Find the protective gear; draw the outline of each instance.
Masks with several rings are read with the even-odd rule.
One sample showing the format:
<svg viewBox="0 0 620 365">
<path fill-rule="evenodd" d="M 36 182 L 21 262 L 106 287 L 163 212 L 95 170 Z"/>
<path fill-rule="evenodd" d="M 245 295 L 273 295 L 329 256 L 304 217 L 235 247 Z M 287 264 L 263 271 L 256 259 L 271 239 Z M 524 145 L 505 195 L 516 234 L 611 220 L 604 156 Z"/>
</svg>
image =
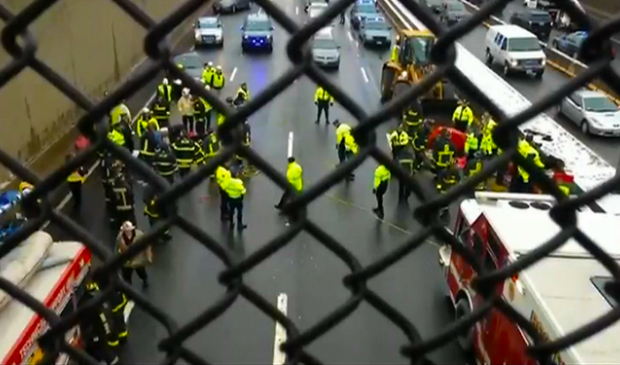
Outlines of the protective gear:
<svg viewBox="0 0 620 365">
<path fill-rule="evenodd" d="M 125 139 L 122 133 L 115 129 L 111 129 L 108 133 L 108 139 L 109 139 L 115 144 L 121 146 L 125 146 Z"/>
<path fill-rule="evenodd" d="M 74 205 L 74 209 L 77 210 L 81 207 L 82 197 L 82 186 L 85 180 L 86 172 L 82 166 L 77 169 L 68 176 L 66 180 L 69 186 L 73 200 Z M 67 160 L 70 160 L 71 156 L 67 156 Z"/>
<path fill-rule="evenodd" d="M 127 115 L 130 121 L 131 119 L 131 114 L 129 110 L 129 109 L 125 103 L 122 103 L 114 107 L 110 113 L 110 125 L 113 126 L 119 123 L 122 115 Z"/>
<path fill-rule="evenodd" d="M 215 72 L 212 77 L 212 82 L 211 86 L 217 91 L 222 90 L 225 85 L 225 78 L 223 74 L 221 66 L 217 66 L 217 68 Z"/>
<path fill-rule="evenodd" d="M 410 107 L 403 115 L 403 125 L 405 132 L 410 136 L 410 140 L 422 124 L 424 120 L 419 113 L 414 107 Z"/>
<path fill-rule="evenodd" d="M 143 211 L 149 220 L 149 224 L 151 228 L 157 224 L 160 220 L 165 218 L 168 216 L 168 212 L 164 209 L 160 209 L 156 204 L 157 195 L 154 189 L 149 186 L 146 190 L 144 195 L 143 200 L 145 206 Z M 162 238 L 160 242 L 164 242 L 169 240 L 172 238 L 169 229 L 166 229 Z"/>
<path fill-rule="evenodd" d="M 303 190 L 303 170 L 301 166 L 297 163 L 294 157 L 288 157 L 288 164 L 286 176 L 288 181 L 293 187 L 296 192 L 299 193 Z M 282 196 L 279 202 L 275 207 L 277 209 L 281 209 L 282 205 L 289 200 L 291 194 L 289 191 L 285 191 Z"/>
<path fill-rule="evenodd" d="M 246 189 L 243 183 L 243 181 L 237 178 L 230 178 L 228 182 L 225 186 L 225 191 L 228 197 L 229 214 L 228 217 L 230 230 L 234 228 L 233 220 L 235 211 L 237 212 L 237 219 L 238 229 L 241 230 L 247 228 L 247 225 L 243 224 L 243 198 L 246 192 Z"/>
<path fill-rule="evenodd" d="M 210 132 L 204 140 L 203 143 L 203 151 L 205 152 L 206 158 L 210 158 L 213 157 L 218 154 L 221 146 L 220 147 L 220 142 L 215 132 Z"/>
<path fill-rule="evenodd" d="M 323 111 L 325 114 L 326 123 L 329 124 L 329 107 L 333 105 L 334 98 L 325 90 L 319 85 L 315 93 L 314 102 L 317 107 L 317 115 L 316 124 L 320 123 L 321 115 Z"/>
<path fill-rule="evenodd" d="M 404 148 L 409 145 L 409 135 L 405 131 L 400 128 L 398 128 L 391 133 L 390 132 L 389 138 L 389 142 L 392 152 L 392 158 L 396 159 L 400 151 Z"/>
<path fill-rule="evenodd" d="M 110 307 L 111 305 L 111 317 L 115 333 L 118 339 L 120 345 L 126 343 L 128 336 L 128 329 L 125 320 L 124 310 L 128 302 L 128 298 L 123 292 L 119 291 L 112 292 L 109 302 Z"/>
<path fill-rule="evenodd" d="M 373 192 L 375 195 L 377 202 L 377 207 L 373 209 L 373 211 L 379 219 L 383 219 L 384 217 L 383 196 L 387 190 L 391 176 L 391 172 L 383 165 L 379 165 L 375 170 L 374 177 Z"/>
<path fill-rule="evenodd" d="M 473 123 L 474 117 L 472 109 L 464 102 L 456 108 L 452 116 L 452 120 L 456 129 L 464 133 L 465 133 L 468 127 Z"/>
<path fill-rule="evenodd" d="M 398 62 L 398 59 L 400 51 L 400 46 L 397 44 L 396 44 L 392 47 L 390 60 L 393 62 Z"/>
<path fill-rule="evenodd" d="M 152 118 L 157 121 L 158 130 L 161 127 L 169 128 L 170 107 L 170 103 L 165 100 L 165 99 L 160 97 L 156 101 L 152 106 L 153 110 L 152 114 Z"/>
<path fill-rule="evenodd" d="M 192 165 L 202 163 L 204 158 L 200 145 L 196 142 L 191 140 L 184 132 L 171 146 L 175 156 L 179 172 L 182 177 L 186 176 L 191 170 Z"/>
<path fill-rule="evenodd" d="M 242 83 L 236 93 L 233 104 L 236 106 L 238 106 L 242 105 L 250 100 L 250 94 L 247 88 L 247 84 L 246 83 Z"/>
<path fill-rule="evenodd" d="M 167 180 L 170 184 L 174 184 L 174 175 L 178 169 L 176 160 L 173 154 L 169 151 L 167 147 L 158 148 L 153 158 L 153 167 L 156 172 L 161 176 Z"/>
<path fill-rule="evenodd" d="M 409 176 L 413 176 L 415 163 L 414 153 L 412 147 L 406 146 L 399 150 L 396 159 L 403 170 L 408 173 Z M 399 179 L 399 200 L 407 200 L 410 194 L 409 188 L 407 186 L 403 181 Z"/>
<path fill-rule="evenodd" d="M 158 86 L 157 91 L 157 95 L 164 100 L 169 103 L 172 101 L 172 88 L 169 84 L 167 79 L 164 79 L 162 83 Z"/>
<path fill-rule="evenodd" d="M 348 124 L 337 122 L 333 123 L 337 126 L 336 133 L 336 146 L 338 154 L 339 163 L 344 163 L 346 159 L 346 150 L 345 139 L 346 135 L 350 134 L 351 128 Z"/>
<path fill-rule="evenodd" d="M 116 354 L 119 344 L 118 338 L 113 328 L 112 315 L 110 305 L 105 301 L 94 310 L 86 312 L 79 323 L 81 337 L 84 342 L 84 350 L 98 361 L 108 364 L 114 364 L 118 362 L 118 357 Z M 78 307 L 83 306 L 90 302 L 99 291 L 98 285 L 93 282 L 88 282 L 85 287 L 85 293 L 79 298 Z"/>
<path fill-rule="evenodd" d="M 153 129 L 151 130 L 147 130 L 141 137 L 140 142 L 140 146 L 139 157 L 148 164 L 152 164 L 152 160 L 155 154 L 155 151 L 158 144 L 157 139 L 155 135 L 156 131 Z"/>
<path fill-rule="evenodd" d="M 460 180 L 460 176 L 458 171 L 454 165 L 441 171 L 437 175 L 436 181 L 437 185 L 437 191 L 444 192 L 448 190 L 452 187 L 456 185 Z"/>
<path fill-rule="evenodd" d="M 477 152 L 479 151 L 481 138 L 479 134 L 475 132 L 471 132 L 467 134 L 467 137 L 464 150 L 467 155 L 469 159 L 472 159 Z"/>
<path fill-rule="evenodd" d="M 213 76 L 215 72 L 215 69 L 212 62 L 208 62 L 205 66 L 202 73 L 202 80 L 204 84 L 208 85 L 212 85 L 213 80 Z"/>
<path fill-rule="evenodd" d="M 136 221 L 134 211 L 134 195 L 132 185 L 126 180 L 124 175 L 121 173 L 113 176 L 112 185 L 112 199 L 111 203 L 113 211 L 111 215 L 111 221 L 113 232 L 118 231 L 122 222 L 129 221 L 134 222 Z"/>
<path fill-rule="evenodd" d="M 212 108 L 210 104 L 205 100 L 201 97 L 195 97 L 193 103 L 194 116 L 196 133 L 198 137 L 202 139 L 205 135 L 205 131 L 210 128 L 210 117 Z M 208 85 L 206 88 L 208 89 Z"/>
</svg>

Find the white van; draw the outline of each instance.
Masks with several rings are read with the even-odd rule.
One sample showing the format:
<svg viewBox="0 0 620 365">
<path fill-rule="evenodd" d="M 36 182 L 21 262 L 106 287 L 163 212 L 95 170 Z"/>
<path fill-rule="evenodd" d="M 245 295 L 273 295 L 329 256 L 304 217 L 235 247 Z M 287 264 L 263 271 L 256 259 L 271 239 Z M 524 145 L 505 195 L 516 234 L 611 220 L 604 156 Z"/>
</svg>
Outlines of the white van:
<svg viewBox="0 0 620 365">
<path fill-rule="evenodd" d="M 516 25 L 496 25 L 490 27 L 485 39 L 486 53 L 486 62 L 488 66 L 499 65 L 503 66 L 503 73 L 507 76 L 514 72 L 525 72 L 529 74 L 534 74 L 536 78 L 540 79 L 543 75 L 546 63 L 546 56 L 542 49 L 538 38 L 532 33 Z"/>
</svg>

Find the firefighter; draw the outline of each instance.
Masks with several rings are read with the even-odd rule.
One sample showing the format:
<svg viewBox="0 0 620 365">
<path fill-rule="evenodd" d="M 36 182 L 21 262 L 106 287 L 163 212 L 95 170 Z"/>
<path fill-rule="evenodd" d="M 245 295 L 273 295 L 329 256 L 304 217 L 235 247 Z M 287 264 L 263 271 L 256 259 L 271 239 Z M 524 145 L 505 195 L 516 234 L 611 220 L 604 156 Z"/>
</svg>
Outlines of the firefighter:
<svg viewBox="0 0 620 365">
<path fill-rule="evenodd" d="M 202 97 L 197 95 L 194 99 L 194 107 L 195 129 L 197 137 L 202 140 L 204 137 L 207 129 L 210 129 L 211 120 L 211 116 L 212 106 Z M 210 87 L 205 85 L 205 90 L 209 91 Z"/>
<path fill-rule="evenodd" d="M 209 130 L 207 135 L 203 142 L 203 147 L 202 147 L 205 157 L 207 161 L 214 157 L 218 154 L 221 147 L 220 141 L 217 135 L 217 133 L 212 130 Z"/>
<path fill-rule="evenodd" d="M 122 114 L 119 121 L 117 130 L 122 133 L 124 140 L 124 146 L 128 149 L 130 153 L 133 152 L 134 148 L 133 133 L 131 126 L 131 121 L 127 114 Z"/>
<path fill-rule="evenodd" d="M 172 101 L 172 88 L 169 84 L 169 82 L 167 78 L 163 78 L 162 82 L 157 88 L 157 96 L 163 98 L 169 105 Z"/>
<path fill-rule="evenodd" d="M 408 146 L 410 141 L 407 132 L 406 133 L 401 125 L 389 134 L 389 141 L 393 159 L 396 160 L 401 150 Z"/>
<path fill-rule="evenodd" d="M 147 186 L 145 192 L 143 201 L 145 206 L 143 211 L 149 222 L 150 227 L 153 228 L 161 219 L 165 219 L 167 216 L 167 209 L 161 209 L 156 205 L 156 201 L 158 197 L 154 188 Z M 164 243 L 172 239 L 172 237 L 169 229 L 166 229 L 162 237 L 157 238 L 160 243 Z"/>
<path fill-rule="evenodd" d="M 419 113 L 420 108 L 419 105 L 413 105 L 407 109 L 403 115 L 403 127 L 405 131 L 411 140 L 416 132 L 421 126 L 424 120 L 420 112 Z"/>
<path fill-rule="evenodd" d="M 114 125 L 120 122 L 121 116 L 126 114 L 130 121 L 131 119 L 131 114 L 129 109 L 126 104 L 125 100 L 123 100 L 120 104 L 116 106 L 111 110 L 109 115 L 110 119 L 110 125 Z M 107 98 L 107 90 L 104 94 Z"/>
<path fill-rule="evenodd" d="M 232 175 L 225 185 L 225 191 L 227 195 L 228 205 L 228 215 L 229 229 L 234 229 L 234 214 L 237 213 L 237 229 L 241 231 L 248 227 L 243 222 L 243 200 L 246 193 L 246 189 L 242 180 L 238 178 L 238 175 Z"/>
<path fill-rule="evenodd" d="M 174 176 L 178 169 L 176 158 L 168 146 L 164 144 L 161 144 L 156 147 L 155 153 L 153 159 L 153 167 L 156 172 L 162 177 L 167 180 L 170 185 L 174 184 Z"/>
<path fill-rule="evenodd" d="M 146 163 L 151 167 L 155 153 L 156 148 L 158 144 L 158 139 L 156 135 L 157 131 L 157 121 L 149 121 L 147 130 L 142 134 L 140 141 L 140 146 L 139 157 Z"/>
<path fill-rule="evenodd" d="M 170 108 L 170 102 L 160 95 L 152 106 L 152 116 L 158 123 L 158 128 L 169 128 Z"/>
<path fill-rule="evenodd" d="M 209 62 L 204 64 L 204 66 L 202 74 L 202 80 L 204 84 L 208 86 L 212 86 L 213 76 L 215 72 L 215 67 L 214 69 L 213 64 L 210 60 Z"/>
<path fill-rule="evenodd" d="M 109 131 L 107 135 L 108 139 L 112 141 L 116 145 L 125 147 L 126 143 L 125 138 L 123 134 L 119 129 L 120 129 L 119 124 L 114 125 L 116 126 L 110 127 Z"/>
<path fill-rule="evenodd" d="M 391 176 L 390 172 L 384 165 L 380 165 L 375 169 L 373 190 L 372 191 L 376 198 L 377 203 L 377 207 L 372 210 L 380 220 L 384 218 L 383 197 L 387 190 Z"/>
<path fill-rule="evenodd" d="M 346 158 L 345 135 L 350 134 L 351 128 L 348 124 L 342 123 L 338 120 L 335 120 L 333 124 L 336 126 L 336 147 L 338 154 L 339 164 L 345 163 Z"/>
<path fill-rule="evenodd" d="M 436 187 L 438 191 L 442 193 L 447 191 L 454 186 L 460 181 L 460 172 L 457 168 L 453 162 L 446 168 L 438 172 L 436 176 Z M 439 217 L 441 221 L 445 224 L 449 224 L 450 218 L 449 210 L 447 206 L 445 206 L 439 210 Z"/>
<path fill-rule="evenodd" d="M 399 35 L 397 35 L 393 46 L 391 52 L 391 56 L 390 58 L 391 62 L 398 62 L 398 60 L 400 49 L 399 43 L 400 39 Z"/>
<path fill-rule="evenodd" d="M 413 176 L 414 170 L 414 166 L 415 162 L 413 150 L 411 146 L 407 145 L 399 151 L 396 158 L 400 166 L 409 176 Z M 399 184 L 398 197 L 399 201 L 406 201 L 410 194 L 409 190 L 406 184 L 403 180 L 399 179 Z"/>
<path fill-rule="evenodd" d="M 216 68 L 215 72 L 213 73 L 211 86 L 217 95 L 220 95 L 222 89 L 224 88 L 225 84 L 225 77 L 223 73 L 222 68 L 219 64 Z"/>
<path fill-rule="evenodd" d="M 439 174 L 440 171 L 446 169 L 454 163 L 455 156 L 456 152 L 456 147 L 452 141 L 449 133 L 447 129 L 443 129 L 440 134 L 433 143 L 432 148 L 433 161 L 434 163 L 433 169 L 436 174 Z"/>
<path fill-rule="evenodd" d="M 317 118 L 315 123 L 319 125 L 322 112 L 324 112 L 325 116 L 326 124 L 330 125 L 329 118 L 329 110 L 330 106 L 333 106 L 334 99 L 322 86 L 318 86 L 315 93 L 314 102 L 317 107 Z"/>
<path fill-rule="evenodd" d="M 149 108 L 143 108 L 139 118 L 136 123 L 136 133 L 139 139 L 141 138 L 148 128 L 149 123 L 151 123 L 155 126 L 155 130 L 159 130 L 159 124 Z"/>
<path fill-rule="evenodd" d="M 128 298 L 122 291 L 115 289 L 109 297 L 108 302 L 111 309 L 111 317 L 112 329 L 114 333 L 114 337 L 117 338 L 120 346 L 124 345 L 128 339 L 128 330 L 124 312 L 128 302 Z M 107 281 L 102 281 L 102 289 L 106 289 Z"/>
<path fill-rule="evenodd" d="M 428 142 L 428 140 L 433 123 L 432 120 L 425 120 L 422 125 L 413 136 L 411 142 L 414 152 L 415 159 L 414 168 L 417 171 L 419 171 L 425 163 L 426 159 L 426 153 Z"/>
<path fill-rule="evenodd" d="M 466 134 L 467 129 L 472 123 L 474 119 L 473 111 L 472 110 L 465 99 L 461 100 L 463 101 L 459 101 L 459 104 L 453 113 L 452 120 L 456 129 Z"/>
<path fill-rule="evenodd" d="M 295 158 L 291 156 L 288 159 L 288 164 L 286 176 L 287 180 L 293 187 L 296 193 L 301 193 L 303 189 L 303 170 L 301 166 L 297 163 Z M 279 210 L 281 209 L 283 204 L 285 204 L 289 200 L 291 196 L 291 191 L 285 190 L 279 202 L 274 207 Z"/>
<path fill-rule="evenodd" d="M 119 167 L 114 166 L 112 170 L 113 177 L 112 178 L 112 205 L 113 211 L 111 215 L 111 221 L 113 232 L 117 232 L 120 228 L 121 224 L 126 221 L 136 222 L 134 207 L 134 194 L 132 186 L 128 181 L 127 176 L 121 171 Z"/>
<path fill-rule="evenodd" d="M 481 139 L 482 141 L 482 136 L 480 132 L 478 127 L 474 125 L 468 128 L 468 132 L 465 144 L 464 151 L 468 159 L 474 158 L 474 155 L 477 154 L 480 149 Z"/>
<path fill-rule="evenodd" d="M 471 158 L 469 158 L 464 172 L 465 177 L 469 178 L 481 172 L 483 165 L 482 158 L 480 158 L 480 151 Z M 485 180 L 476 185 L 475 190 L 482 191 L 486 190 L 486 185 Z"/>
<path fill-rule="evenodd" d="M 26 218 L 31 220 L 36 218 L 41 215 L 40 200 L 38 199 L 35 201 L 22 200 L 20 206 L 21 204 L 21 211 Z M 18 190 L 21 196 L 24 197 L 34 190 L 34 186 L 28 182 L 22 181 L 19 185 Z"/>
<path fill-rule="evenodd" d="M 179 173 L 181 178 L 183 178 L 191 172 L 191 168 L 194 163 L 198 164 L 204 160 L 201 157 L 202 152 L 199 144 L 188 137 L 187 133 L 184 129 L 180 131 L 179 137 L 170 145 L 175 155 Z"/>
<path fill-rule="evenodd" d="M 105 364 L 115 364 L 120 361 L 116 353 L 119 345 L 119 341 L 114 332 L 110 305 L 105 301 L 90 311 L 85 312 L 79 323 L 81 337 L 84 343 L 84 350 L 96 360 Z M 78 302 L 78 307 L 84 306 L 91 302 L 99 292 L 99 286 L 91 280 L 87 280 L 84 293 L 80 298 Z"/>
<path fill-rule="evenodd" d="M 80 167 L 70 174 L 67 178 L 67 182 L 73 198 L 73 208 L 75 211 L 79 211 L 81 207 L 82 201 L 82 186 L 84 182 L 86 176 L 86 172 L 84 168 L 80 166 Z M 66 161 L 67 163 L 72 159 L 73 155 L 66 155 Z"/>
<path fill-rule="evenodd" d="M 112 166 L 115 161 L 110 153 L 106 153 L 101 160 L 101 166 L 102 186 L 103 184 L 107 212 L 110 214 L 114 211 L 113 206 L 113 193 L 112 189 L 113 175 L 113 170 Z"/>
<path fill-rule="evenodd" d="M 240 106 L 246 103 L 250 100 L 250 93 L 247 86 L 247 83 L 243 82 L 238 89 L 236 93 L 236 95 L 233 102 L 236 107 Z"/>
<path fill-rule="evenodd" d="M 231 179 L 232 173 L 223 165 L 219 165 L 216 170 L 216 179 L 220 194 L 220 217 L 222 221 L 228 221 L 229 217 L 229 213 L 228 196 L 226 188 L 228 184 Z"/>
</svg>

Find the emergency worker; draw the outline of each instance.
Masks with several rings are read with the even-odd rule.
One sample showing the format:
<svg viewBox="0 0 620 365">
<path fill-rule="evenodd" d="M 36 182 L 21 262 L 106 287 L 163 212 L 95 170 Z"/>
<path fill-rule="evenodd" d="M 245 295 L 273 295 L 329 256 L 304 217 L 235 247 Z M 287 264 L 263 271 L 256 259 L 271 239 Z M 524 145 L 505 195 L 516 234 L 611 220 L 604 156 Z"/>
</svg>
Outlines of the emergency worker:
<svg viewBox="0 0 620 365">
<path fill-rule="evenodd" d="M 466 134 L 467 129 L 472 123 L 474 121 L 474 117 L 473 112 L 466 100 L 461 100 L 463 101 L 459 101 L 459 104 L 453 113 L 452 120 L 456 129 Z"/>
<path fill-rule="evenodd" d="M 182 178 L 190 173 L 192 165 L 202 163 L 203 160 L 201 147 L 198 143 L 188 137 L 186 130 L 181 130 L 179 137 L 170 145 L 175 155 L 179 173 Z"/>
<path fill-rule="evenodd" d="M 330 106 L 333 106 L 334 99 L 322 86 L 318 86 L 315 93 L 314 102 L 317 107 L 317 118 L 315 123 L 319 125 L 322 112 L 324 112 L 325 116 L 326 124 L 330 124 L 329 119 L 329 110 Z"/>
<path fill-rule="evenodd" d="M 124 142 L 124 146 L 128 149 L 130 153 L 134 151 L 133 131 L 131 127 L 131 121 L 127 114 L 121 114 L 119 123 L 117 124 L 119 132 L 123 133 Z"/>
<path fill-rule="evenodd" d="M 118 124 L 113 127 L 111 127 L 109 131 L 107 136 L 110 141 L 119 146 L 121 146 L 125 147 L 126 144 L 124 135 L 123 134 L 119 129 Z"/>
<path fill-rule="evenodd" d="M 426 152 L 428 143 L 428 139 L 430 135 L 432 126 L 432 120 L 425 120 L 422 125 L 413 136 L 411 139 L 411 143 L 414 153 L 415 160 L 414 167 L 416 171 L 420 170 L 425 163 L 426 159 Z"/>
<path fill-rule="evenodd" d="M 346 160 L 351 160 L 354 156 L 358 154 L 358 146 L 352 134 L 348 133 L 344 135 L 345 151 Z M 345 180 L 348 181 L 353 181 L 355 177 L 355 174 L 351 171 Z"/>
<path fill-rule="evenodd" d="M 207 135 L 203 142 L 203 147 L 202 147 L 205 157 L 205 162 L 212 158 L 216 156 L 219 152 L 221 147 L 220 141 L 218 137 L 216 132 L 209 130 Z"/>
<path fill-rule="evenodd" d="M 288 164 L 286 176 L 288 182 L 293 186 L 295 193 L 301 193 L 303 189 L 303 170 L 301 166 L 297 163 L 295 158 L 291 156 L 288 159 Z M 276 209 L 280 210 L 285 203 L 289 200 L 291 196 L 291 191 L 285 190 L 279 202 L 275 206 Z"/>
<path fill-rule="evenodd" d="M 169 122 L 170 114 L 170 103 L 163 96 L 159 96 L 156 100 L 152 107 L 152 116 L 158 123 L 158 127 L 165 128 L 169 128 L 170 126 Z"/>
<path fill-rule="evenodd" d="M 242 180 L 237 177 L 237 175 L 233 175 L 225 185 L 225 189 L 228 199 L 229 214 L 228 215 L 229 228 L 232 230 L 234 227 L 234 219 L 235 211 L 237 214 L 237 228 L 240 232 L 248 226 L 243 223 L 243 200 L 246 193 L 246 189 Z"/>
<path fill-rule="evenodd" d="M 202 74 L 202 80 L 204 84 L 208 86 L 212 86 L 213 76 L 215 72 L 215 69 L 212 62 L 209 62 L 204 64 L 204 68 Z"/>
<path fill-rule="evenodd" d="M 21 200 L 21 205 L 20 203 L 22 213 L 26 218 L 31 220 L 36 218 L 41 215 L 40 199 L 35 200 L 37 201 L 27 200 Z M 24 197 L 28 194 L 33 190 L 34 190 L 34 186 L 28 182 L 22 181 L 19 185 L 18 190 L 22 197 Z"/>
<path fill-rule="evenodd" d="M 479 153 L 476 153 L 473 158 L 469 158 L 464 172 L 465 177 L 469 178 L 474 176 L 482 171 L 483 165 L 483 160 L 479 157 Z M 486 190 L 486 185 L 485 180 L 476 185 L 475 190 L 482 191 Z"/>
<path fill-rule="evenodd" d="M 509 192 L 526 193 L 532 193 L 534 189 L 534 185 L 528 172 L 520 166 L 517 166 L 516 173 L 517 176 L 512 177 Z M 518 144 L 518 151 L 525 159 L 530 161 L 537 167 L 541 169 L 546 168 L 540 159 L 539 152 L 524 138 L 520 138 Z"/>
<path fill-rule="evenodd" d="M 445 192 L 457 184 L 460 180 L 460 173 L 458 169 L 454 163 L 452 163 L 444 169 L 438 172 L 436 178 L 437 190 L 440 192 Z"/>
<path fill-rule="evenodd" d="M 188 133 L 192 133 L 194 130 L 194 110 L 193 108 L 194 104 L 188 88 L 184 88 L 182 91 L 182 94 L 178 102 L 178 109 L 182 116 L 182 122 L 184 126 Z"/>
<path fill-rule="evenodd" d="M 248 89 L 247 83 L 243 82 L 237 90 L 233 102 L 236 107 L 240 106 L 246 103 L 250 100 L 250 93 Z"/>
<path fill-rule="evenodd" d="M 391 55 L 390 60 L 393 62 L 398 62 L 398 59 L 400 51 L 400 47 L 399 45 L 400 41 L 400 37 L 401 36 L 397 35 L 393 46 L 391 51 Z"/>
<path fill-rule="evenodd" d="M 120 122 L 121 116 L 126 114 L 130 121 L 131 119 L 131 113 L 129 109 L 126 104 L 125 100 L 123 100 L 120 104 L 114 107 L 111 111 L 109 115 L 110 119 L 110 125 L 114 125 Z M 105 97 L 106 95 L 107 97 L 107 91 L 106 93 Z"/>
<path fill-rule="evenodd" d="M 161 219 L 165 219 L 168 213 L 166 209 L 161 209 L 157 206 L 156 201 L 158 198 L 156 191 L 153 187 L 147 186 L 145 193 L 143 197 L 144 207 L 143 211 L 149 222 L 150 227 L 153 228 Z M 169 228 L 164 232 L 163 237 L 158 237 L 159 243 L 164 243 L 172 238 Z"/>
<path fill-rule="evenodd" d="M 225 84 L 225 77 L 223 73 L 222 68 L 219 64 L 214 73 L 213 73 L 211 86 L 217 95 L 220 95 L 222 89 L 224 88 Z"/>
<path fill-rule="evenodd" d="M 177 163 L 176 159 L 174 155 L 167 145 L 162 144 L 157 146 L 153 160 L 153 167 L 157 174 L 167 180 L 170 185 L 174 184 L 174 176 L 178 169 Z"/>
<path fill-rule="evenodd" d="M 149 121 L 147 130 L 142 134 L 140 141 L 140 146 L 139 157 L 146 163 L 151 166 L 155 155 L 155 151 L 158 145 L 158 139 L 156 135 L 157 131 L 157 121 Z"/>
<path fill-rule="evenodd" d="M 113 191 L 112 202 L 113 211 L 111 215 L 111 221 L 112 227 L 115 232 L 119 230 L 122 223 L 126 221 L 136 222 L 134 207 L 135 207 L 134 200 L 134 194 L 132 186 L 128 181 L 126 176 L 117 169 L 119 168 L 113 168 L 112 193 Z"/>
<path fill-rule="evenodd" d="M 136 134 L 140 139 L 148 128 L 148 124 L 151 123 L 154 125 L 156 130 L 159 130 L 159 124 L 149 108 L 143 108 L 141 113 L 136 123 Z"/>
<path fill-rule="evenodd" d="M 410 176 L 412 177 L 414 173 L 414 168 L 415 162 L 413 150 L 410 146 L 406 146 L 399 151 L 396 159 L 401 168 Z M 406 184 L 403 180 L 399 179 L 399 189 L 398 193 L 399 201 L 406 201 L 410 194 L 409 189 Z"/>
<path fill-rule="evenodd" d="M 481 142 L 483 137 L 480 132 L 478 127 L 474 125 L 469 128 L 465 144 L 464 151 L 468 159 L 473 159 L 475 154 L 477 154 L 480 149 Z"/>
<path fill-rule="evenodd" d="M 162 84 L 158 85 L 157 92 L 158 97 L 162 97 L 166 102 L 171 103 L 172 101 L 172 88 L 169 84 L 168 78 L 164 78 L 161 83 Z"/>
<path fill-rule="evenodd" d="M 80 166 L 73 172 L 67 177 L 67 182 L 73 198 L 73 207 L 74 211 L 79 211 L 81 207 L 82 201 L 82 186 L 84 182 L 86 176 L 86 172 L 84 168 Z M 67 164 L 74 156 L 72 155 L 67 155 L 66 160 Z"/>
<path fill-rule="evenodd" d="M 196 134 L 198 138 L 202 140 L 205 136 L 206 130 L 210 128 L 212 106 L 202 97 L 198 95 L 194 97 L 193 103 Z M 205 90 L 210 90 L 210 86 L 205 86 Z"/>
<path fill-rule="evenodd" d="M 447 129 L 443 129 L 440 134 L 433 143 L 432 149 L 432 153 L 434 165 L 434 172 L 438 174 L 441 170 L 445 170 L 454 163 L 455 156 L 456 152 L 456 147 L 452 141 L 449 133 Z"/>
<path fill-rule="evenodd" d="M 338 152 L 338 158 L 340 164 L 344 163 L 346 159 L 346 155 L 345 136 L 350 133 L 351 129 L 350 125 L 345 123 L 341 123 L 338 119 L 333 123 L 336 127 L 336 148 Z"/>
<path fill-rule="evenodd" d="M 419 112 L 419 107 L 415 106 L 411 106 L 413 107 L 408 108 L 403 115 L 403 124 L 404 130 L 408 135 L 412 139 L 414 135 L 421 126 L 424 120 Z"/>
<path fill-rule="evenodd" d="M 128 339 L 128 330 L 124 313 L 128 300 L 127 296 L 120 290 L 116 289 L 111 292 L 113 293 L 109 296 L 108 303 L 111 309 L 111 317 L 112 329 L 116 338 L 117 338 L 120 346 L 124 345 Z M 106 289 L 107 281 L 102 281 L 102 289 Z"/>
<path fill-rule="evenodd" d="M 224 165 L 219 165 L 216 170 L 216 179 L 220 194 L 220 216 L 222 221 L 228 221 L 230 214 L 228 200 L 229 202 L 228 194 L 226 188 L 232 178 L 231 173 Z"/>
<path fill-rule="evenodd" d="M 401 126 L 400 126 L 390 133 L 389 137 L 389 141 L 393 159 L 396 160 L 401 150 L 408 146 L 410 141 L 408 135 Z"/>
<path fill-rule="evenodd" d="M 86 312 L 79 323 L 81 339 L 84 341 L 84 350 L 96 360 L 105 364 L 117 364 L 119 361 L 116 351 L 119 345 L 119 342 L 114 333 L 113 328 L 112 315 L 110 305 L 105 301 L 90 311 Z M 87 305 L 95 296 L 100 291 L 98 285 L 91 280 L 87 280 L 84 293 L 80 298 L 78 302 L 78 308 Z"/>
<path fill-rule="evenodd" d="M 391 172 L 383 165 L 379 165 L 375 170 L 374 177 L 374 183 L 372 191 L 376 198 L 377 203 L 377 207 L 372 210 L 380 220 L 384 218 L 384 214 L 383 197 L 387 190 L 391 176 Z"/>
</svg>

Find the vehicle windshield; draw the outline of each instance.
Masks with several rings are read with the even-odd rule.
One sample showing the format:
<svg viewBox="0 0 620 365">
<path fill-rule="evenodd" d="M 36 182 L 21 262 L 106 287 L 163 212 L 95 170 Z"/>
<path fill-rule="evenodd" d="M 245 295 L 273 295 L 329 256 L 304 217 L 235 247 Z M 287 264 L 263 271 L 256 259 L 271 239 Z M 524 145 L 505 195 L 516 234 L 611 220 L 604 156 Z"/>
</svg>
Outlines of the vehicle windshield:
<svg viewBox="0 0 620 365">
<path fill-rule="evenodd" d="M 218 28 L 221 26 L 220 25 L 217 21 L 209 20 L 199 20 L 199 28 L 202 29 L 213 29 Z"/>
<path fill-rule="evenodd" d="M 508 44 L 508 50 L 511 51 L 518 52 L 539 51 L 541 48 L 538 39 L 533 37 L 529 37 L 527 38 L 515 38 L 509 39 Z"/>
<path fill-rule="evenodd" d="M 374 5 L 368 4 L 362 4 L 357 6 L 356 11 L 357 13 L 368 14 L 373 14 L 377 12 L 377 11 Z"/>
<path fill-rule="evenodd" d="M 176 58 L 175 59 L 175 64 L 179 64 L 183 65 L 184 69 L 200 69 L 203 67 L 203 63 L 200 57 L 198 56 L 181 56 Z"/>
<path fill-rule="evenodd" d="M 459 11 L 457 12 L 465 11 L 464 5 L 460 2 L 450 2 L 452 3 L 448 3 L 447 7 L 449 11 Z"/>
<path fill-rule="evenodd" d="M 333 39 L 314 39 L 313 44 L 313 48 L 316 49 L 328 49 L 330 50 L 337 49 L 337 45 Z"/>
<path fill-rule="evenodd" d="M 270 31 L 271 29 L 271 23 L 268 21 L 250 21 L 246 23 L 245 28 L 246 31 Z"/>
<path fill-rule="evenodd" d="M 530 16 L 530 21 L 534 22 L 545 23 L 550 23 L 551 21 L 551 19 L 548 13 L 531 13 Z"/>
<path fill-rule="evenodd" d="M 430 55 L 432 47 L 433 47 L 434 39 L 430 37 L 420 37 L 418 38 L 411 38 L 409 41 L 409 47 L 408 47 L 410 54 L 408 56 L 418 65 L 427 65 L 430 61 Z"/>
<path fill-rule="evenodd" d="M 364 27 L 368 30 L 388 30 L 388 25 L 386 22 L 376 21 L 366 21 Z"/>
<path fill-rule="evenodd" d="M 618 110 L 618 107 L 610 100 L 606 97 L 601 96 L 599 97 L 590 97 L 584 99 L 584 106 L 586 111 L 597 112 L 614 112 Z"/>
</svg>

